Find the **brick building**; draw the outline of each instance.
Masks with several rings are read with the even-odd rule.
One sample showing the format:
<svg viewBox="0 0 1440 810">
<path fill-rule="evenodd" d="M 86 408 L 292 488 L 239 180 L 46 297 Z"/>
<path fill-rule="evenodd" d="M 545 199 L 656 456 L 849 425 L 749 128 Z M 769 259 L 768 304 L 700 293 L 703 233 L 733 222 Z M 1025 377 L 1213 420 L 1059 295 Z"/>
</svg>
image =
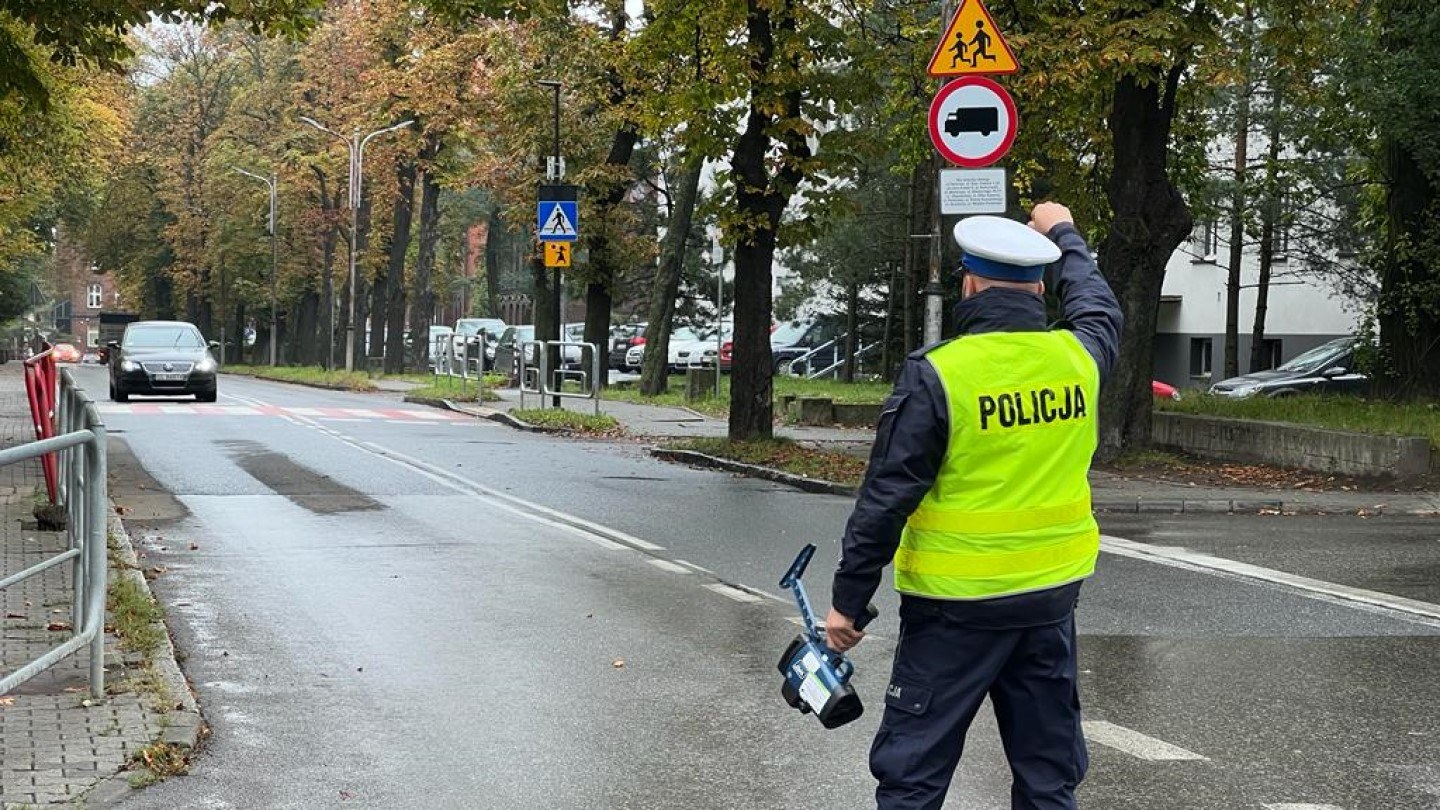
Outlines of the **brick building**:
<svg viewBox="0 0 1440 810">
<path fill-rule="evenodd" d="M 121 298 L 114 275 L 96 272 L 94 264 L 82 246 L 61 233 L 56 247 L 53 282 L 56 297 L 52 309 L 52 322 L 57 333 L 73 336 L 76 347 L 83 351 L 101 347 L 99 313 L 122 311 Z"/>
</svg>

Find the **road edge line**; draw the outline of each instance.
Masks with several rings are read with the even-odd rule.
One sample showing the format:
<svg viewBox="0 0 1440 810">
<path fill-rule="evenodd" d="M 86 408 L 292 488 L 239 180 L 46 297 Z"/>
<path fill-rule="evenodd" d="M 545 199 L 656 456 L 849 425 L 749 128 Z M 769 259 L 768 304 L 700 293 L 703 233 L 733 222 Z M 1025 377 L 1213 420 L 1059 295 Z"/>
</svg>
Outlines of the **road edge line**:
<svg viewBox="0 0 1440 810">
<path fill-rule="evenodd" d="M 1440 605 L 1325 581 L 1176 547 L 1155 546 L 1108 535 L 1101 535 L 1101 551 L 1108 553 L 1170 566 L 1219 572 L 1246 579 L 1262 581 L 1314 596 L 1322 596 L 1335 601 L 1363 605 L 1440 622 Z"/>
</svg>

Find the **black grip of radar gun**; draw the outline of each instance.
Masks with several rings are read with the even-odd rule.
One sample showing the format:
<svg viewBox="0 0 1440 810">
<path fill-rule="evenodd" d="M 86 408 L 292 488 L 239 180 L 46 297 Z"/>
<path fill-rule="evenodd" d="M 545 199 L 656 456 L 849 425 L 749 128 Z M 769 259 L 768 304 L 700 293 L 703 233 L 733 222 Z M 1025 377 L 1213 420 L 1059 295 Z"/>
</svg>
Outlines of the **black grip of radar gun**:
<svg viewBox="0 0 1440 810">
<path fill-rule="evenodd" d="M 868 604 L 863 614 L 855 619 L 854 624 L 855 631 L 863 631 L 868 624 L 878 616 L 878 609 L 872 604 Z"/>
</svg>

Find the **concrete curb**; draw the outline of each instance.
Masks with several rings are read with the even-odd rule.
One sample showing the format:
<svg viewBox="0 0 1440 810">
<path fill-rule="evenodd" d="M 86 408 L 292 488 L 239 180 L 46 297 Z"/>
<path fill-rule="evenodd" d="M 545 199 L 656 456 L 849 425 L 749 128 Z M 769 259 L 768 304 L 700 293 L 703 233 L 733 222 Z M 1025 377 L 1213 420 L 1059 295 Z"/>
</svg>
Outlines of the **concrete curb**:
<svg viewBox="0 0 1440 810">
<path fill-rule="evenodd" d="M 695 466 L 724 470 L 788 485 L 807 492 L 852 497 L 856 494 L 856 489 L 847 485 L 821 479 L 813 479 L 758 465 L 752 465 L 721 458 L 694 451 L 670 449 L 657 447 L 650 450 L 651 455 L 662 460 L 687 464 Z"/>
<path fill-rule="evenodd" d="M 407 395 L 403 401 L 450 411 L 500 423 L 521 431 L 536 433 L 551 433 L 568 435 L 573 432 L 562 429 L 552 429 L 534 425 L 512 416 L 507 412 L 482 406 L 462 406 L 448 400 L 419 397 L 412 397 Z"/>
<path fill-rule="evenodd" d="M 169 632 L 162 618 L 155 622 L 155 628 L 163 642 L 150 660 L 174 702 L 166 714 L 168 723 L 155 741 L 194 750 L 206 728 L 198 704 L 188 682 L 179 666 Z M 118 554 L 122 568 L 111 570 L 111 576 L 127 577 L 133 581 L 154 599 L 154 594 L 144 576 L 124 523 L 111 503 L 107 524 L 108 535 L 117 538 Z M 130 785 L 130 776 L 143 770 L 121 770 L 101 780 L 80 798 L 85 807 L 93 808 L 114 806 L 127 798 L 137 789 Z"/>
</svg>

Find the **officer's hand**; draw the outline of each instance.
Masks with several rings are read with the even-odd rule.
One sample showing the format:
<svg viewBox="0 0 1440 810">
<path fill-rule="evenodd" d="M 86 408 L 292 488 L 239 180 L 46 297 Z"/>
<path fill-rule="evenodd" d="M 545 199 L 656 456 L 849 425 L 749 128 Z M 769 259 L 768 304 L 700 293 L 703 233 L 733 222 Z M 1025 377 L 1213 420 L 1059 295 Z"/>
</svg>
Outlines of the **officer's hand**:
<svg viewBox="0 0 1440 810">
<path fill-rule="evenodd" d="M 845 652 L 854 647 L 864 636 L 863 632 L 855 629 L 852 619 L 840 613 L 832 607 L 826 619 L 826 645 L 831 649 L 838 652 Z"/>
<path fill-rule="evenodd" d="M 1037 205 L 1033 210 L 1029 225 L 1043 235 L 1049 235 L 1050 231 L 1058 224 L 1065 223 L 1073 224 L 1073 218 L 1071 212 L 1066 206 L 1052 202 L 1045 202 Z"/>
</svg>

